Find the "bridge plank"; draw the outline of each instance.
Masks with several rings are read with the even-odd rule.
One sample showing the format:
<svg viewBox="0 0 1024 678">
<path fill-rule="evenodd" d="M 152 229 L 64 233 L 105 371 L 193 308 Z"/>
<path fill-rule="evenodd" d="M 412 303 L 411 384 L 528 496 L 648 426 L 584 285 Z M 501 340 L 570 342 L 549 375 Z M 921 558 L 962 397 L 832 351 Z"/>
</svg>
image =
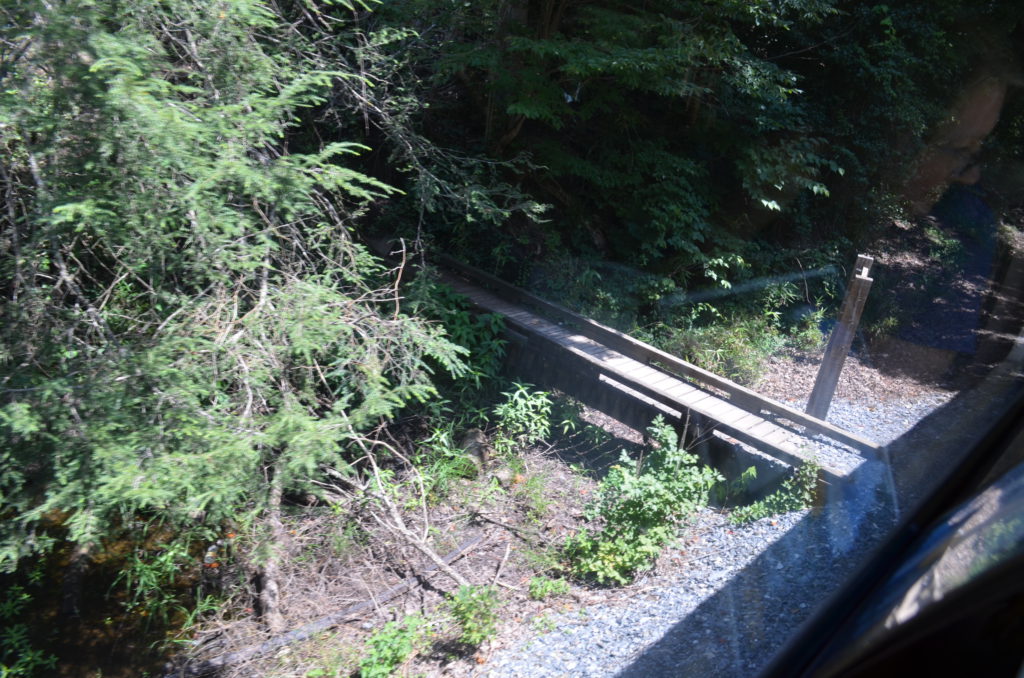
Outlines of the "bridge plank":
<svg viewBox="0 0 1024 678">
<path fill-rule="evenodd" d="M 749 433 L 751 428 L 760 423 L 766 421 L 761 417 L 752 413 L 747 413 L 747 415 L 734 423 L 733 425 L 746 431 Z"/>
<path fill-rule="evenodd" d="M 441 254 L 437 259 L 446 265 L 497 290 L 514 301 L 538 308 L 562 321 L 577 327 L 579 331 L 608 346 L 643 363 L 658 363 L 660 368 L 671 372 L 676 370 L 681 375 L 722 390 L 748 409 L 764 410 L 829 437 L 864 453 L 879 454 L 882 446 L 874 442 L 765 397 L 736 383 L 707 371 L 627 335 L 511 285 L 487 273 Z"/>
<path fill-rule="evenodd" d="M 685 404 L 689 407 L 693 407 L 709 399 L 714 398 L 712 394 L 690 387 L 690 390 L 685 392 L 681 395 L 678 386 L 671 393 L 679 398 L 680 402 Z"/>
<path fill-rule="evenodd" d="M 771 452 L 792 465 L 806 461 L 792 440 L 793 433 L 716 395 L 700 389 L 680 377 L 624 354 L 595 340 L 503 301 L 488 292 L 462 282 L 452 286 L 485 310 L 502 313 L 512 324 L 565 350 L 624 386 L 673 410 L 683 412 L 690 410 L 713 422 L 714 427 L 743 442 Z"/>
<path fill-rule="evenodd" d="M 747 431 L 753 435 L 758 436 L 773 430 L 773 423 L 763 419 L 762 421 L 750 427 Z"/>
<path fill-rule="evenodd" d="M 677 384 L 678 380 L 666 374 L 654 372 L 652 375 L 650 369 L 643 365 L 643 369 L 637 371 L 641 374 L 643 379 L 650 387 L 659 389 L 665 391 L 671 386 Z"/>
<path fill-rule="evenodd" d="M 678 381 L 666 390 L 669 394 L 681 399 L 689 398 L 697 396 L 705 396 L 710 395 L 684 382 Z"/>
<path fill-rule="evenodd" d="M 735 427 L 737 422 L 745 417 L 748 413 L 724 401 L 718 401 L 706 407 L 710 415 L 720 422 L 731 427 Z"/>
</svg>

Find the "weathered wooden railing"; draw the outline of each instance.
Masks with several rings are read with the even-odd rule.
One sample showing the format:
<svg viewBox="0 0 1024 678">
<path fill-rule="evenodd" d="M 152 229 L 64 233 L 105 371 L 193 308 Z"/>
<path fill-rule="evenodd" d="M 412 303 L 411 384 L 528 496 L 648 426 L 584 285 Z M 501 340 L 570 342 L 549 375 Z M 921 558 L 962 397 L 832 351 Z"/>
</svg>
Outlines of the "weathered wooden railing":
<svg viewBox="0 0 1024 678">
<path fill-rule="evenodd" d="M 528 307 L 574 329 L 584 336 L 626 356 L 673 376 L 684 378 L 721 394 L 735 405 L 753 413 L 768 413 L 812 433 L 823 435 L 863 453 L 877 455 L 881 448 L 879 444 L 761 395 L 754 391 L 638 340 L 630 336 L 514 286 L 490 274 L 445 255 L 432 257 L 438 263 L 489 289 L 506 300 Z"/>
</svg>

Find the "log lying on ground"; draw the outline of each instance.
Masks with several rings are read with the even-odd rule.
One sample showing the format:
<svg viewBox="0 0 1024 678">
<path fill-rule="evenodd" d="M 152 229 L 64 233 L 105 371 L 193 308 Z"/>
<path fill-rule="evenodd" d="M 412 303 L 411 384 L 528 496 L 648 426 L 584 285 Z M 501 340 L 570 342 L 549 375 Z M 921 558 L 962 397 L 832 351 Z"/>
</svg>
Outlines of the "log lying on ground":
<svg viewBox="0 0 1024 678">
<path fill-rule="evenodd" d="M 213 673 L 219 669 L 263 656 L 285 646 L 306 640 L 315 635 L 357 617 L 369 609 L 388 601 L 414 587 L 420 579 L 442 569 L 441 565 L 436 563 L 399 584 L 367 600 L 283 634 L 277 635 L 262 643 L 194 664 L 186 664 L 165 672 L 164 678 L 195 678 Z M 480 536 L 466 541 L 455 550 L 441 559 L 446 567 L 478 545 L 484 537 Z"/>
</svg>

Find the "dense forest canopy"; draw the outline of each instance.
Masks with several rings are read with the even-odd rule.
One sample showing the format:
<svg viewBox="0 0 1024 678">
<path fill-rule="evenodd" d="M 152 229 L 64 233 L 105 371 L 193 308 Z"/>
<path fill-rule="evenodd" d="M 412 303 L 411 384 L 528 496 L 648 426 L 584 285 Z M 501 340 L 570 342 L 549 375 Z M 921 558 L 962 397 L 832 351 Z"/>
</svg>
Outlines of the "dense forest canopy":
<svg viewBox="0 0 1024 678">
<path fill-rule="evenodd" d="M 530 167 L 514 173 L 516 187 L 556 210 L 547 217 L 558 225 L 538 229 L 521 220 L 516 238 L 541 247 L 553 230 L 560 246 L 588 249 L 606 257 L 659 267 L 683 275 L 716 269 L 744 250 L 743 240 L 764 234 L 778 241 L 854 236 L 874 218 L 877 203 L 899 194 L 915 152 L 944 112 L 958 85 L 984 58 L 1014 68 L 1009 32 L 1018 12 L 1008 4 L 908 3 L 893 5 L 815 2 L 713 2 L 583 3 L 552 2 L 432 3 L 386 5 L 375 19 L 383 23 L 402 21 L 418 30 L 394 51 L 410 57 L 424 76 L 422 127 L 443 145 L 483 153 L 496 160 L 531 162 Z"/>
<path fill-rule="evenodd" d="M 995 140 L 981 151 L 1013 168 L 1024 146 L 1020 6 L 1015 0 L 863 3 L 840 0 L 595 0 L 386 0 L 213 0 L 17 0 L 0 9 L 0 181 L 4 198 L 0 224 L 0 512 L 0 568 L 12 572 L 27 555 L 67 542 L 98 550 L 113 535 L 142 539 L 148 524 L 167 525 L 185 542 L 208 537 L 225 524 L 252 525 L 273 515 L 285 493 L 318 493 L 320 473 L 356 474 L 372 430 L 401 410 L 481 372 L 434 319 L 445 316 L 426 284 L 415 304 L 403 302 L 399 272 L 370 253 L 363 236 L 403 237 L 412 256 L 439 248 L 514 280 L 562 293 L 564 300 L 679 324 L 658 305 L 678 293 L 776 271 L 799 256 L 807 267 L 839 262 L 880 223 L 905 209 L 903 189 L 921 151 L 963 84 L 987 68 L 1012 84 Z M 683 315 L 722 318 L 723 311 L 706 305 Z"/>
</svg>

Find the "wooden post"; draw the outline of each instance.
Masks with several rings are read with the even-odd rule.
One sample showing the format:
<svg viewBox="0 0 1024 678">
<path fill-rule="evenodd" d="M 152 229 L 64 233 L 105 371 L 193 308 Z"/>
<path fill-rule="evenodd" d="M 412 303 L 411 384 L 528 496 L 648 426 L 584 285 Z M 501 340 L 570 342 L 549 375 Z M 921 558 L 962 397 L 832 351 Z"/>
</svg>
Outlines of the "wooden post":
<svg viewBox="0 0 1024 678">
<path fill-rule="evenodd" d="M 805 411 L 810 415 L 822 420 L 826 418 L 847 354 L 849 353 L 873 279 L 868 276 L 875 259 L 865 255 L 859 255 L 840 311 L 838 322 L 831 335 Z"/>
</svg>

